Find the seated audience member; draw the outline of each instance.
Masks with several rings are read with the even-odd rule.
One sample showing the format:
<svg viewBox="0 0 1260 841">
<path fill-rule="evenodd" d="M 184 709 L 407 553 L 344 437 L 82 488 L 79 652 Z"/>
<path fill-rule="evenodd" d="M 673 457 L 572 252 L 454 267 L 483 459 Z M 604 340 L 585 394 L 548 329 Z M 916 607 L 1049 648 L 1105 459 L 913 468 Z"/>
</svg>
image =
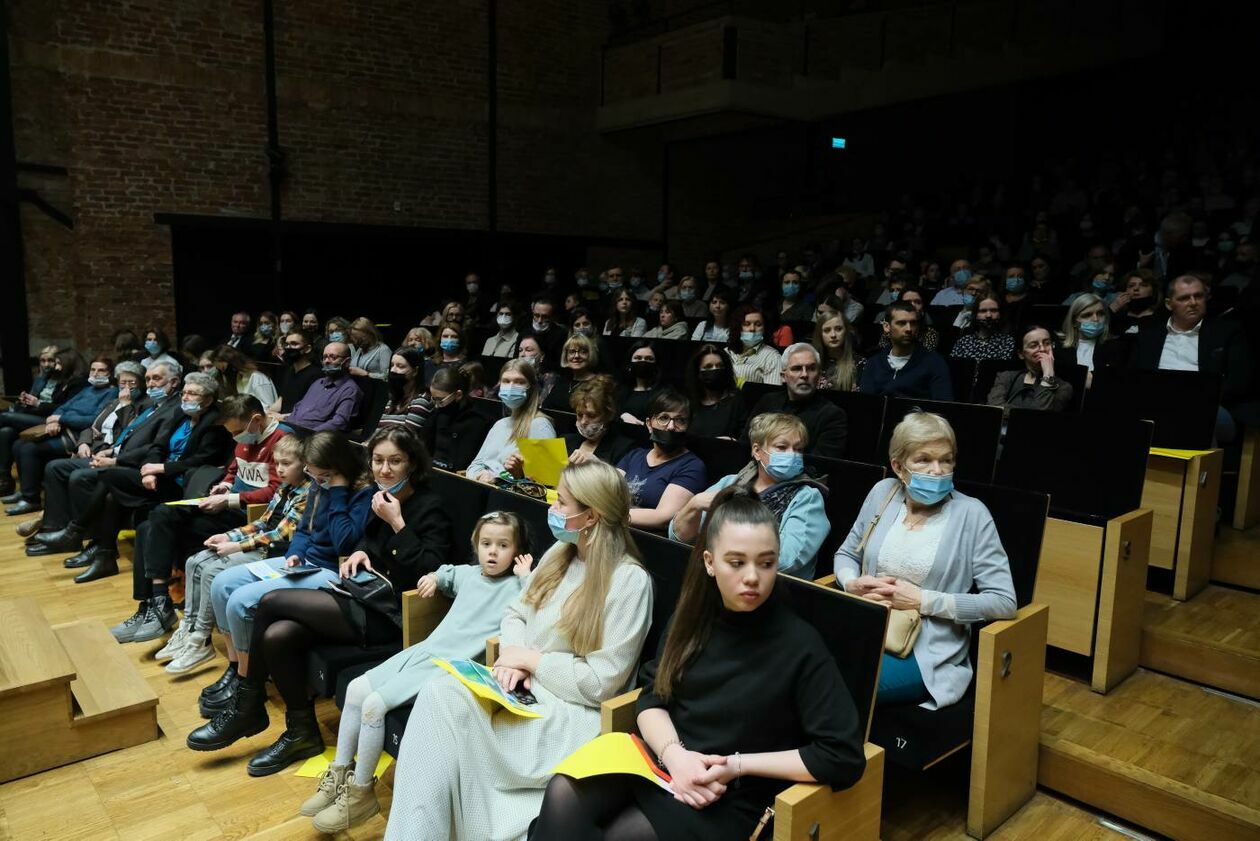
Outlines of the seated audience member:
<svg viewBox="0 0 1260 841">
<path fill-rule="evenodd" d="M 1056 377 L 1053 337 L 1048 329 L 1032 323 L 1021 330 L 1016 355 L 1024 367 L 1017 370 L 998 372 L 986 401 L 988 405 L 1002 406 L 1007 415 L 1012 408 L 1063 411 L 1072 403 L 1073 389 L 1071 384 Z"/>
<path fill-rule="evenodd" d="M 441 368 L 462 365 L 467 359 L 464 332 L 459 324 L 447 322 L 436 329 L 439 336 L 437 353 L 430 359 L 425 362 L 424 383 L 431 381 L 433 374 Z"/>
<path fill-rule="evenodd" d="M 476 398 L 487 398 L 486 377 L 486 371 L 481 361 L 473 360 L 464 363 L 457 368 L 468 380 L 469 395 Z"/>
<path fill-rule="evenodd" d="M 430 416 L 430 423 L 421 431 L 427 447 L 433 453 L 432 460 L 435 467 L 450 471 L 464 471 L 475 458 L 491 426 L 491 421 L 474 406 L 469 394 L 470 385 L 466 375 L 458 368 L 445 368 L 435 374 L 428 393 L 433 406 Z"/>
<path fill-rule="evenodd" d="M 22 515 L 40 510 L 43 473 L 45 464 L 54 459 L 74 455 L 79 434 L 92 425 L 107 404 L 117 399 L 118 391 L 111 387 L 111 359 L 97 356 L 88 367 L 87 386 L 76 392 L 44 419 L 42 439 L 24 440 L 10 427 L 0 428 L 0 452 L 12 441 L 10 454 L 0 467 L 16 463 L 20 487 L 18 491 L 0 499 L 0 503 L 13 505 L 4 511 L 9 516 Z M 134 385 L 137 380 L 134 371 L 128 379 Z M 64 361 L 59 359 L 57 365 L 62 366 Z"/>
<path fill-rule="evenodd" d="M 504 302 L 497 306 L 495 321 L 498 331 L 486 339 L 481 352 L 483 357 L 491 357 L 510 358 L 514 353 L 521 334 L 517 331 L 515 308 L 511 303 Z"/>
<path fill-rule="evenodd" d="M 95 523 L 106 501 L 107 489 L 99 480 L 104 469 L 119 465 L 136 468 L 165 453 L 167 444 L 160 434 L 167 430 L 167 422 L 177 415 L 182 416 L 178 395 L 180 380 L 178 363 L 154 363 L 145 373 L 147 392 L 124 426 L 113 429 L 113 443 L 108 447 L 97 449 L 88 456 L 55 460 L 47 465 L 44 476 L 45 506 L 42 527 L 29 539 L 25 551 L 28 556 L 80 551 L 90 525 Z M 91 559 L 86 552 L 65 562 L 68 568 L 91 564 Z"/>
<path fill-rule="evenodd" d="M 189 737 L 189 747 L 195 750 L 216 750 L 232 742 L 224 742 L 224 725 L 231 722 L 238 738 L 266 730 L 265 716 L 256 730 L 248 726 L 243 734 L 237 728 L 243 724 L 259 725 L 257 716 L 236 717 L 235 696 L 240 685 L 249 672 L 249 654 L 256 611 L 263 595 L 274 590 L 288 588 L 317 589 L 339 580 L 340 556 L 353 552 L 362 540 L 376 488 L 369 481 L 364 469 L 364 448 L 337 432 L 320 432 L 305 440 L 302 451 L 306 474 L 311 479 L 304 512 L 284 555 L 270 555 L 265 564 L 277 573 L 293 567 L 316 567 L 303 574 L 260 579 L 245 566 L 234 566 L 215 577 L 210 593 L 216 625 L 224 632 L 224 641 L 229 664 L 220 678 L 200 692 L 199 709 L 204 718 L 220 721 L 219 726 L 193 731 L 197 738 Z"/>
<path fill-rule="evenodd" d="M 506 690 L 525 688 L 535 696 L 539 717 L 505 727 L 502 715 L 489 716 L 483 703 L 451 676 L 441 675 L 427 682 L 418 694 L 399 757 L 394 786 L 395 795 L 386 832 L 387 841 L 438 838 L 522 838 L 537 815 L 553 766 L 600 732 L 600 703 L 627 689 L 651 621 L 652 586 L 629 531 L 629 501 L 624 481 L 610 465 L 594 460 L 565 468 L 547 521 L 558 542 L 539 561 L 523 595 L 509 605 L 501 623 L 499 660 L 494 664 L 495 677 Z"/>
<path fill-rule="evenodd" d="M 681 279 L 678 289 L 678 299 L 683 311 L 683 317 L 690 321 L 696 321 L 705 318 L 709 311 L 705 301 L 701 299 L 699 292 L 699 284 L 696 278 L 692 276 L 686 276 Z"/>
<path fill-rule="evenodd" d="M 1022 265 L 1012 265 L 1005 269 L 1002 287 L 996 291 L 1003 296 L 1004 311 L 1008 324 L 1017 326 L 1024 323 L 1028 315 L 1030 306 L 1037 301 L 1034 292 L 1030 286 L 1026 277 L 1025 270 Z"/>
<path fill-rule="evenodd" d="M 377 425 L 377 429 L 392 427 L 404 427 L 419 435 L 430 421 L 432 402 L 425 393 L 421 382 L 425 361 L 417 349 L 402 347 L 393 353 L 387 383 L 389 390 L 389 398 Z"/>
<path fill-rule="evenodd" d="M 599 375 L 576 387 L 571 398 L 571 407 L 575 415 L 575 431 L 563 436 L 569 455 L 569 463 L 581 463 L 593 457 L 615 466 L 635 445 L 632 440 L 616 431 L 615 425 L 617 404 L 615 384 L 610 376 Z"/>
<path fill-rule="evenodd" d="M 1136 334 L 1143 325 L 1154 322 L 1148 321 L 1164 311 L 1163 298 L 1158 280 L 1150 269 L 1136 269 L 1127 273 L 1123 279 L 1123 290 L 1107 305 L 1111 312 L 1111 330 L 1115 335 Z"/>
<path fill-rule="evenodd" d="M 362 376 L 380 380 L 386 380 L 392 354 L 390 348 L 385 344 L 371 319 L 359 316 L 350 326 L 351 355 L 349 373 L 354 376 Z"/>
<path fill-rule="evenodd" d="M 948 368 L 943 357 L 920 346 L 917 339 L 920 313 L 912 303 L 900 300 L 888 307 L 889 318 L 883 323 L 883 330 L 890 343 L 888 353 L 878 352 L 866 360 L 859 382 L 859 390 L 871 394 L 949 401 L 953 399 L 952 385 Z"/>
<path fill-rule="evenodd" d="M 214 360 L 216 349 L 210 349 L 202 352 L 199 356 L 195 357 L 195 369 L 210 376 L 218 378 L 219 373 Z"/>
<path fill-rule="evenodd" d="M 300 814 L 312 817 L 313 826 L 320 832 L 334 833 L 356 826 L 381 810 L 375 794 L 375 768 L 384 748 L 384 715 L 411 702 L 427 683 L 445 673 L 431 661 L 436 657 L 448 660 L 477 658 L 484 653 L 487 638 L 497 634 L 506 608 L 523 593 L 533 557 L 524 553 L 529 545 L 524 523 L 515 513 L 493 512 L 479 517 L 470 540 L 478 565 L 446 563 L 418 580 L 418 596 L 430 599 L 436 592 L 454 600 L 448 612 L 430 635 L 349 683 L 339 726 L 335 758 L 319 781 L 316 793 L 301 805 Z"/>
<path fill-rule="evenodd" d="M 897 300 L 914 306 L 918 319 L 919 329 L 917 339 L 919 346 L 927 351 L 935 351 L 940 344 L 940 336 L 935 327 L 931 326 L 931 319 L 925 310 L 923 294 L 921 290 L 915 287 L 907 287 Z M 887 350 L 891 345 L 891 339 L 887 331 L 879 335 L 878 346 L 879 350 Z M 881 325 L 885 323 L 891 310 L 891 305 L 879 318 Z"/>
<path fill-rule="evenodd" d="M 721 438 L 734 441 L 743 432 L 748 414 L 736 383 L 731 358 L 716 344 L 707 344 L 700 347 L 687 363 L 685 374 L 685 385 L 690 411 L 689 435 L 698 438 Z"/>
<path fill-rule="evenodd" d="M 98 480 L 107 490 L 107 496 L 95 521 L 89 524 L 94 534 L 89 568 L 75 578 L 77 584 L 117 574 L 117 534 L 130 520 L 130 514 L 137 513 L 141 519 L 161 503 L 184 497 L 190 477 L 197 468 L 223 468 L 228 464 L 233 450 L 232 434 L 221 424 L 217 401 L 217 379 L 194 371 L 185 378 L 180 399 L 179 413 L 167 418 L 144 462 L 137 467 L 119 464 L 100 470 Z M 163 560 L 168 574 L 170 564 L 185 554 L 181 552 L 176 555 L 167 554 Z"/>
<path fill-rule="evenodd" d="M 585 306 L 579 306 L 570 312 L 569 323 L 570 335 L 582 335 L 594 341 L 596 332 L 594 321 L 590 311 Z"/>
<path fill-rule="evenodd" d="M 643 334 L 645 339 L 654 339 L 677 340 L 686 339 L 689 334 L 682 305 L 678 301 L 669 300 L 662 302 L 658 315 L 658 325 L 650 328 Z"/>
<path fill-rule="evenodd" d="M 346 319 L 340 316 L 334 316 L 325 324 L 324 339 L 325 344 L 332 342 L 340 342 L 345 344 L 350 348 L 351 342 L 351 337 L 350 322 Z"/>
<path fill-rule="evenodd" d="M 272 457 L 275 444 L 287 434 L 276 421 L 267 418 L 259 401 L 250 395 L 228 397 L 218 405 L 218 417 L 224 429 L 236 442 L 233 457 L 221 479 L 210 487 L 206 496 L 196 507 L 158 505 L 136 529 L 133 560 L 133 597 L 139 604 L 133 616 L 111 629 L 118 642 L 141 642 L 155 639 L 174 627 L 177 621 L 168 586 L 172 568 L 194 551 L 208 536 L 244 525 L 248 505 L 269 503 L 281 481 Z"/>
<path fill-rule="evenodd" d="M 574 312 L 583 306 L 584 302 L 584 295 L 575 290 L 568 293 L 563 300 L 563 317 L 566 322 L 571 321 Z"/>
<path fill-rule="evenodd" d="M 821 367 L 817 388 L 841 391 L 855 391 L 866 359 L 856 352 L 856 336 L 846 316 L 840 310 L 824 316 L 819 306 L 820 317 L 816 325 L 813 343 L 821 358 Z"/>
<path fill-rule="evenodd" d="M 539 393 L 535 371 L 531 363 L 518 359 L 504 363 L 499 380 L 499 398 L 510 413 L 493 424 L 466 472 L 467 477 L 492 485 L 497 476 L 506 470 L 519 478 L 523 475 L 523 463 L 516 443 L 518 439 L 556 438 L 556 433 L 551 420 L 539 410 Z M 585 344 L 585 337 L 575 337 Z"/>
<path fill-rule="evenodd" d="M 420 350 L 426 359 L 433 358 L 437 349 L 437 345 L 430 330 L 425 327 L 414 327 L 409 330 L 405 336 L 402 345 L 404 347 L 412 347 Z"/>
<path fill-rule="evenodd" d="M 844 411 L 818 392 L 818 383 L 821 359 L 818 351 L 812 345 L 802 342 L 788 346 L 782 357 L 782 369 L 783 391 L 764 395 L 755 405 L 750 414 L 753 419 L 763 413 L 786 413 L 800 418 L 808 431 L 809 453 L 830 458 L 842 458 L 845 452 L 847 435 L 847 419 Z"/>
<path fill-rule="evenodd" d="M 1233 442 L 1237 429 L 1228 411 L 1250 392 L 1253 363 L 1253 351 L 1238 323 L 1228 319 L 1206 317 L 1209 292 L 1204 280 L 1192 275 L 1182 275 L 1169 282 L 1164 303 L 1171 316 L 1162 324 L 1153 320 L 1139 332 L 1133 349 L 1132 367 L 1141 370 L 1192 371 L 1223 375 L 1222 408 L 1218 416 L 1217 439 L 1221 444 Z"/>
<path fill-rule="evenodd" d="M 146 370 L 153 364 L 160 361 L 177 361 L 175 356 L 171 354 L 172 344 L 164 331 L 159 328 L 147 330 L 143 343 L 145 355 L 139 360 Z"/>
<path fill-rule="evenodd" d="M 230 331 L 227 337 L 219 343 L 239 350 L 243 352 L 248 352 L 251 342 L 251 336 L 250 327 L 252 319 L 249 313 L 245 311 L 238 311 L 231 316 L 230 323 Z"/>
<path fill-rule="evenodd" d="M 949 269 L 950 283 L 942 288 L 932 299 L 930 305 L 934 307 L 945 307 L 962 306 L 964 302 L 962 291 L 973 274 L 969 261 L 963 257 L 952 262 Z"/>
<path fill-rule="evenodd" d="M 276 315 L 270 311 L 263 311 L 259 315 L 254 333 L 249 348 L 245 350 L 251 358 L 261 361 L 266 361 L 271 359 L 275 341 L 278 332 Z"/>
<path fill-rule="evenodd" d="M 546 358 L 554 360 L 561 358 L 561 348 L 567 336 L 565 328 L 554 322 L 555 303 L 548 293 L 542 293 L 531 302 L 531 323 L 524 335 L 534 337 Z"/>
<path fill-rule="evenodd" d="M 692 341 L 711 343 L 721 345 L 727 344 L 730 340 L 730 318 L 732 302 L 729 291 L 721 288 L 716 288 L 707 297 L 709 318 L 697 324 L 691 336 Z"/>
<path fill-rule="evenodd" d="M 661 373 L 651 341 L 641 340 L 631 345 L 630 360 L 627 367 L 627 380 L 618 391 L 618 404 L 622 410 L 621 419 L 628 423 L 642 425 L 651 399 L 660 386 Z"/>
<path fill-rule="evenodd" d="M 895 427 L 888 450 L 894 477 L 877 482 L 868 495 L 854 525 L 834 558 L 837 582 L 841 589 L 899 610 L 917 610 L 922 616 L 921 629 L 911 654 L 903 659 L 884 653 L 876 699 L 878 705 L 917 703 L 932 710 L 956 703 L 968 689 L 974 674 L 968 654 L 972 623 L 1015 617 L 1016 601 L 1007 557 L 990 513 L 982 503 L 953 489 L 956 449 L 956 437 L 948 421 L 936 414 L 914 411 Z M 923 587 L 930 580 L 934 589 Z"/>
<path fill-rule="evenodd" d="M 309 483 L 301 457 L 303 443 L 294 435 L 283 435 L 275 442 L 272 452 L 276 472 L 282 483 L 272 496 L 263 515 L 252 523 L 207 537 L 203 543 L 204 548 L 187 558 L 185 566 L 186 582 L 184 616 L 165 646 L 154 655 L 158 661 L 170 660 L 164 670 L 170 674 L 184 674 L 213 658 L 215 653 L 210 638 L 215 622 L 211 592 L 215 578 L 226 569 L 280 555 L 285 552 L 305 510 Z M 125 642 L 126 630 L 111 629 L 120 642 Z"/>
<path fill-rule="evenodd" d="M 970 316 L 968 325 L 951 350 L 950 357 L 975 360 L 1010 360 L 1014 356 L 1015 348 L 1014 338 L 1007 330 L 1000 297 L 995 293 L 982 293 L 974 300 L 966 311 Z"/>
<path fill-rule="evenodd" d="M 567 410 L 572 391 L 580 384 L 591 379 L 599 368 L 600 360 L 598 349 L 592 340 L 581 334 L 572 334 L 563 344 L 561 354 L 561 370 L 556 382 L 547 397 L 542 399 L 541 405 L 546 409 Z"/>
<path fill-rule="evenodd" d="M 781 383 L 781 359 L 778 351 L 766 345 L 766 321 L 762 309 L 754 306 L 745 306 L 737 310 L 733 321 L 732 332 L 727 351 L 732 361 L 737 382 L 759 382 L 777 385 Z M 734 331 L 735 326 L 740 328 L 737 336 Z"/>
<path fill-rule="evenodd" d="M 286 708 L 285 729 L 274 743 L 253 755 L 246 768 L 252 777 L 276 773 L 296 761 L 323 753 L 325 747 L 309 691 L 306 665 L 311 648 L 321 645 L 380 646 L 402 640 L 401 593 L 414 589 L 422 576 L 435 572 L 448 561 L 452 550 L 451 521 L 441 497 L 429 484 L 431 469 L 423 444 L 411 433 L 398 428 L 380 430 L 365 444 L 374 485 L 370 503 L 372 515 L 368 517 L 354 552 L 337 567 L 342 590 L 309 587 L 271 589 L 258 594 L 249 649 L 252 655 L 248 671 L 236 692 L 233 706 L 187 737 L 193 749 L 218 750 L 268 727 L 265 682 L 271 676 Z M 384 578 L 392 587 L 393 599 L 386 604 L 358 597 L 348 580 Z M 220 580 L 238 573 L 239 567 L 220 576 Z M 251 589 L 248 584 L 235 592 Z"/>
<path fill-rule="evenodd" d="M 649 406 L 647 424 L 651 440 L 650 447 L 632 450 L 618 462 L 617 467 L 625 477 L 631 497 L 630 524 L 641 528 L 663 532 L 668 524 L 685 502 L 708 485 L 705 466 L 698 457 L 687 449 L 686 444 L 689 416 L 689 404 L 685 397 L 672 389 L 663 389 L 655 395 Z"/>
<path fill-rule="evenodd" d="M 632 293 L 628 290 L 623 288 L 611 295 L 612 308 L 603 328 L 603 335 L 633 338 L 641 337 L 646 330 L 646 324 L 643 318 L 636 316 L 637 301 Z"/>
<path fill-rule="evenodd" d="M 280 339 L 299 330 L 299 318 L 296 312 L 290 311 L 284 311 L 280 313 L 277 321 L 278 327 L 278 334 L 276 337 L 276 344 L 278 345 Z M 273 356 L 278 356 L 278 354 L 273 353 Z"/>
<path fill-rule="evenodd" d="M 657 762 L 672 776 L 673 794 L 636 777 L 593 776 L 582 780 L 555 774 L 549 783 L 532 839 L 616 838 L 625 841 L 665 839 L 744 839 L 751 835 L 779 792 L 793 782 L 815 782 L 841 789 L 857 783 L 865 770 L 864 731 L 851 697 L 822 637 L 773 592 L 782 562 L 775 515 L 746 491 L 724 493 L 689 561 L 673 622 L 656 655 L 640 672 L 646 685 L 636 704 L 638 729 Z M 731 692 L 734 686 L 757 687 L 748 693 Z"/>
<path fill-rule="evenodd" d="M 291 413 L 275 415 L 288 427 L 300 433 L 347 430 L 359 407 L 363 393 L 347 372 L 351 356 L 349 347 L 344 342 L 330 341 L 324 348 L 322 356 L 321 377 L 313 382 L 307 392 L 293 407 Z"/>
<path fill-rule="evenodd" d="M 327 339 L 321 327 L 321 322 L 316 309 L 306 309 L 301 316 L 301 331 L 308 341 L 312 348 L 312 354 L 316 355 L 320 354 Z"/>
<path fill-rule="evenodd" d="M 536 337 L 531 335 L 525 335 L 519 341 L 517 351 L 517 358 L 533 366 L 537 376 L 540 404 L 547 400 L 557 381 L 557 374 L 551 370 L 551 362 Z M 497 382 L 490 391 L 491 396 L 497 397 L 498 391 Z"/>
<path fill-rule="evenodd" d="M 809 433 L 800 418 L 789 414 L 766 413 L 753 417 L 749 431 L 753 460 L 739 473 L 725 476 L 707 489 L 691 498 L 671 521 L 668 532 L 671 539 L 692 543 L 702 531 L 705 518 L 712 509 L 719 492 L 732 485 L 751 490 L 773 513 L 779 536 L 779 571 L 809 580 L 814 578 L 816 556 L 831 530 L 825 509 L 826 487 L 804 474 L 803 456 L 809 441 Z"/>
<path fill-rule="evenodd" d="M 305 332 L 291 332 L 280 339 L 281 357 L 283 364 L 279 369 L 275 383 L 279 395 L 268 407 L 269 414 L 282 415 L 290 413 L 297 402 L 303 398 L 313 385 L 322 375 L 322 369 L 312 361 L 312 345 Z"/>
<path fill-rule="evenodd" d="M 778 322 L 807 321 L 812 320 L 814 313 L 814 309 L 811 303 L 806 300 L 805 293 L 804 279 L 801 271 L 796 269 L 790 269 L 785 271 L 780 281 L 781 298 L 778 315 Z"/>
<path fill-rule="evenodd" d="M 1087 377 L 1087 387 L 1092 384 L 1092 372 L 1097 368 L 1105 368 L 1124 364 L 1129 348 L 1127 344 L 1115 341 L 1109 330 L 1109 311 L 1101 298 L 1089 293 L 1085 293 L 1075 298 L 1069 306 L 1062 328 L 1064 337 L 1062 345 L 1063 364 L 1074 362 L 1087 368 L 1090 373 Z"/>
<path fill-rule="evenodd" d="M 130 328 L 123 328 L 114 332 L 111 338 L 112 355 L 118 362 L 129 361 L 141 362 L 147 355 L 140 338 Z"/>
<path fill-rule="evenodd" d="M 74 350 L 58 350 L 52 345 L 41 351 L 41 375 L 32 386 L 32 392 L 22 392 L 16 404 L 7 411 L 0 413 L 0 494 L 7 496 L 15 491 L 11 473 L 13 463 L 12 446 L 27 428 L 46 425 L 48 416 L 86 385 L 87 366 L 81 356 Z"/>
<path fill-rule="evenodd" d="M 262 372 L 254 360 L 240 351 L 224 346 L 214 350 L 212 356 L 213 363 L 222 387 L 222 396 L 249 395 L 255 397 L 265 408 L 273 405 L 278 400 L 278 393 L 270 377 Z"/>
</svg>

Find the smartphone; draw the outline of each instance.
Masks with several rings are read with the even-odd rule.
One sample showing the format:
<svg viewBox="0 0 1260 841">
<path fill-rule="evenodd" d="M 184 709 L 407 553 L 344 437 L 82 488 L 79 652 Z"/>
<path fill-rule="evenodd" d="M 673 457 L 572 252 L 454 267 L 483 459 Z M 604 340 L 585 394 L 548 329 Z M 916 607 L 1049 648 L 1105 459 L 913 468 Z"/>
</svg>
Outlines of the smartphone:
<svg viewBox="0 0 1260 841">
<path fill-rule="evenodd" d="M 527 689 L 521 686 L 516 689 L 508 693 L 511 698 L 522 704 L 527 706 L 536 704 L 538 699 Z"/>
<path fill-rule="evenodd" d="M 367 585 L 372 583 L 378 578 L 375 574 L 365 569 L 361 569 L 347 579 L 361 585 Z"/>
</svg>

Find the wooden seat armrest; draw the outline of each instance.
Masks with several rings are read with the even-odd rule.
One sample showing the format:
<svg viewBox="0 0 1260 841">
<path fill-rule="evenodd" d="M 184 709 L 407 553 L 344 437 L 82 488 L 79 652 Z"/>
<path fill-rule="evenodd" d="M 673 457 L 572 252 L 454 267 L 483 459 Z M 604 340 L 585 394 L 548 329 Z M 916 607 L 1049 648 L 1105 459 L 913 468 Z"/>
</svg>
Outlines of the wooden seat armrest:
<svg viewBox="0 0 1260 841">
<path fill-rule="evenodd" d="M 815 583 L 821 586 L 838 589 L 837 580 L 835 574 L 831 574 L 815 580 Z"/>
<path fill-rule="evenodd" d="M 834 793 L 828 785 L 798 783 L 780 792 L 775 801 L 774 841 L 807 841 L 832 839 L 850 841 L 879 841 L 884 769 L 884 750 L 868 741 L 865 745 L 866 767 L 861 779 L 850 788 Z M 814 834 L 815 825 L 819 830 Z"/>
<path fill-rule="evenodd" d="M 499 637 L 497 635 L 487 639 L 486 644 L 486 656 L 485 663 L 487 667 L 492 667 L 498 658 L 500 643 Z"/>
<path fill-rule="evenodd" d="M 428 598 L 421 597 L 416 589 L 402 593 L 403 647 L 409 647 L 427 638 L 446 615 L 453 601 L 441 593 L 436 593 Z"/>
<path fill-rule="evenodd" d="M 268 506 L 264 503 L 255 503 L 247 505 L 246 510 L 246 514 L 247 522 L 252 522 L 262 517 L 265 513 Z"/>
<path fill-rule="evenodd" d="M 967 833 L 975 838 L 985 838 L 1033 796 L 1036 788 L 1049 607 L 1034 603 L 1019 610 L 1015 619 L 993 622 L 980 630 L 977 665 Z"/>
<path fill-rule="evenodd" d="M 637 701 L 642 689 L 634 689 L 603 702 L 600 709 L 601 719 L 601 734 L 617 732 L 631 732 L 635 731 L 636 715 L 635 710 Z"/>
</svg>

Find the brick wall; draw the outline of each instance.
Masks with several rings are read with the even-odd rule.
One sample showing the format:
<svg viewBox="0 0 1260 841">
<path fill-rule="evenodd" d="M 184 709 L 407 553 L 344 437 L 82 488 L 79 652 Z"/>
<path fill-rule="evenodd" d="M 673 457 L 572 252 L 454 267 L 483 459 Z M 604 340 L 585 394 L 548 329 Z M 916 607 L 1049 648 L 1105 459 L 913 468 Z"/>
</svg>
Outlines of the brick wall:
<svg viewBox="0 0 1260 841">
<path fill-rule="evenodd" d="M 170 233 L 152 220 L 156 212 L 263 218 L 269 214 L 261 4 L 255 0 L 170 0 L 162 4 L 123 0 L 10 0 L 9 7 L 16 138 L 19 161 L 67 167 L 68 176 L 22 174 L 22 181 L 76 220 L 69 232 L 27 205 L 22 213 L 32 345 L 67 337 L 86 349 L 100 348 L 118 325 L 174 327 Z M 277 0 L 275 13 L 280 141 L 288 156 L 281 204 L 288 220 L 451 228 L 477 230 L 488 225 L 487 0 L 418 5 L 404 0 Z M 500 230 L 636 239 L 659 237 L 660 154 L 653 139 L 602 138 L 593 128 L 599 96 L 599 59 L 608 24 L 607 3 L 588 0 L 498 3 L 499 100 L 498 213 Z"/>
</svg>

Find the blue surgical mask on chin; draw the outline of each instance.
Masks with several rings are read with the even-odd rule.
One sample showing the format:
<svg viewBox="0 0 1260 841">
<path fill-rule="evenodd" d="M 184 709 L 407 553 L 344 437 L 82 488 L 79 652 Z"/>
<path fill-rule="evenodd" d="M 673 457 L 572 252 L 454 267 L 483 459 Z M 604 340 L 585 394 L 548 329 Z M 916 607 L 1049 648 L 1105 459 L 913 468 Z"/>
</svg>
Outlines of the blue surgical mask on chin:
<svg viewBox="0 0 1260 841">
<path fill-rule="evenodd" d="M 390 487 L 378 480 L 376 483 L 378 489 L 385 492 L 390 495 L 395 495 L 405 487 L 407 486 L 409 479 L 405 478 Z"/>
<path fill-rule="evenodd" d="M 159 386 L 155 386 L 147 389 L 146 393 L 149 398 L 155 400 L 163 400 L 167 395 L 167 391 L 166 387 Z"/>
<path fill-rule="evenodd" d="M 953 473 L 939 476 L 923 473 L 910 473 L 910 481 L 907 486 L 907 492 L 911 498 L 924 505 L 934 505 L 940 502 L 953 491 Z"/>
<path fill-rule="evenodd" d="M 579 537 L 579 530 L 567 529 L 568 518 L 561 512 L 550 508 L 547 513 L 547 523 L 554 537 L 561 542 L 571 544 L 577 544 Z"/>
<path fill-rule="evenodd" d="M 776 451 L 769 453 L 769 458 L 765 466 L 766 472 L 777 481 L 787 481 L 795 478 L 801 474 L 804 468 L 803 454 L 793 451 Z"/>
</svg>

